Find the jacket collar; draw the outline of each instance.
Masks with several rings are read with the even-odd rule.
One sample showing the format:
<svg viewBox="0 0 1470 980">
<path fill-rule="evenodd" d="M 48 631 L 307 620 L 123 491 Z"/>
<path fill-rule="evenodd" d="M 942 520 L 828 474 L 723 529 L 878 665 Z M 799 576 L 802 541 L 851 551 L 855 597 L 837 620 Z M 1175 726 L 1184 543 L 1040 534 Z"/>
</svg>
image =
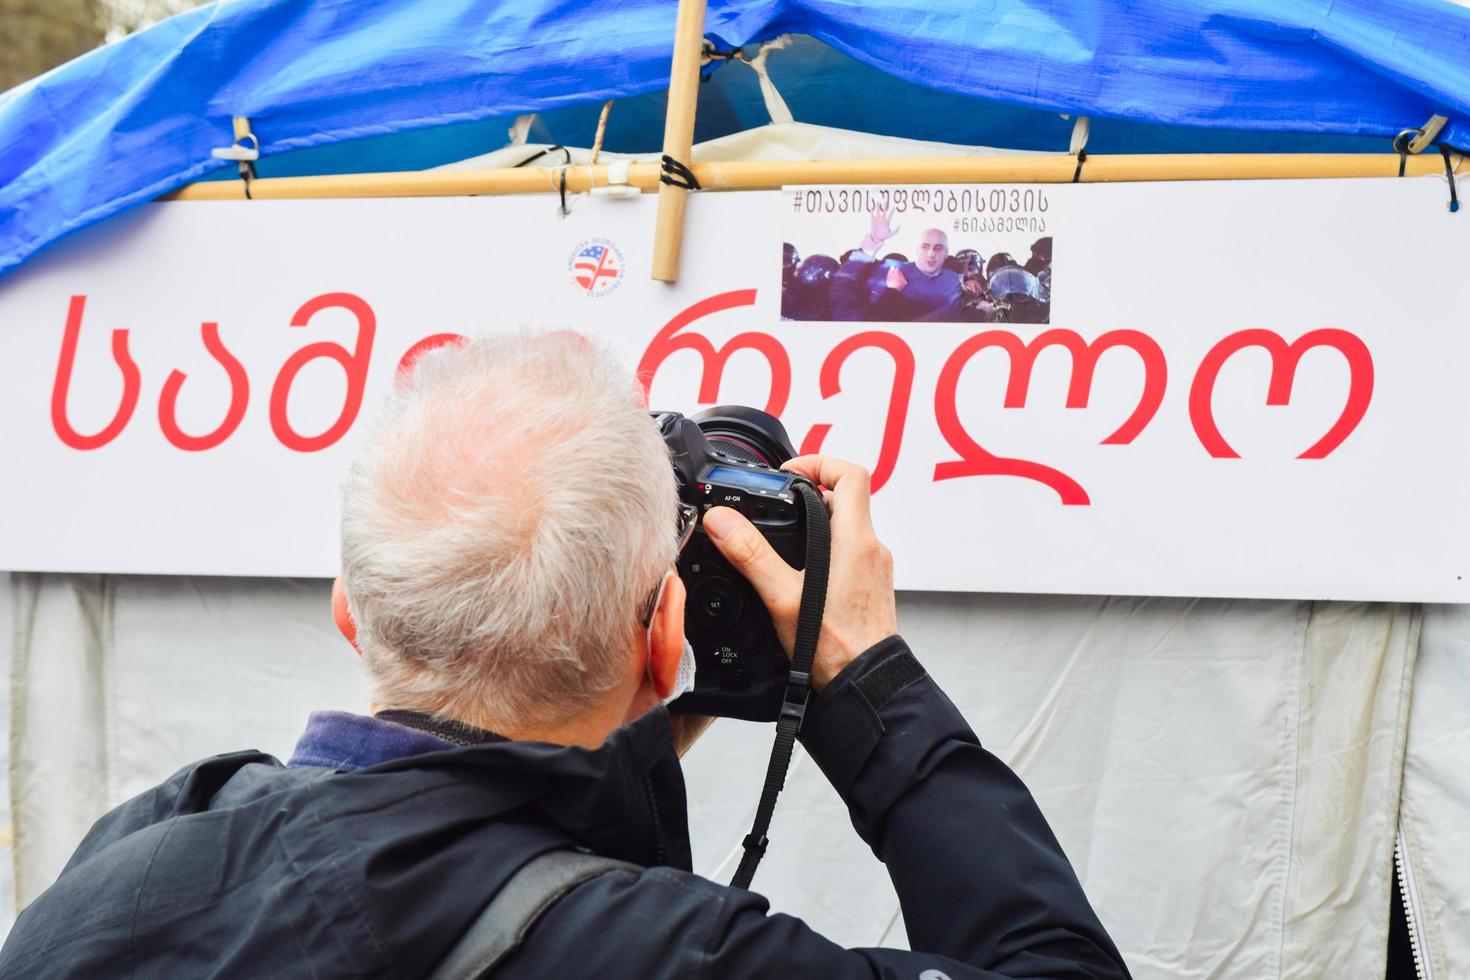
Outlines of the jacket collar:
<svg viewBox="0 0 1470 980">
<path fill-rule="evenodd" d="M 507 740 L 458 747 L 433 735 L 384 720 L 333 712 L 314 713 L 291 764 L 355 769 L 364 774 L 427 771 L 456 779 L 484 780 L 505 788 L 526 808 L 567 834 L 572 840 L 603 855 L 648 866 L 667 865 L 690 871 L 692 864 L 687 817 L 687 798 L 667 710 L 660 706 L 616 730 L 596 749 Z"/>
</svg>

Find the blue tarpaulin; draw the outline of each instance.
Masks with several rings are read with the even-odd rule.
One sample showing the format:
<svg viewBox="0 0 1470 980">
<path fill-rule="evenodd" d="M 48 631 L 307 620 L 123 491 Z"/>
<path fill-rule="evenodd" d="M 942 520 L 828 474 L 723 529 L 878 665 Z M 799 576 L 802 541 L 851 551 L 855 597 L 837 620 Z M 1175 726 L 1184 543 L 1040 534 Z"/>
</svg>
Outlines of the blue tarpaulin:
<svg viewBox="0 0 1470 980">
<path fill-rule="evenodd" d="M 643 109 L 620 121 L 610 149 L 655 150 L 661 130 L 656 94 L 667 87 L 675 11 L 673 0 L 613 0 L 597 5 L 528 0 L 232 0 L 182 14 L 75 60 L 0 96 L 0 273 L 69 233 L 226 167 L 209 152 L 232 142 L 232 117 L 249 117 L 265 159 L 295 159 L 295 173 L 347 169 L 407 169 L 496 148 L 507 118 L 532 111 L 567 124 L 605 99 L 641 97 Z M 1470 148 L 1470 10 L 1442 0 L 1136 0 L 990 0 L 710 0 L 705 33 L 720 49 L 794 33 L 819 40 L 772 75 L 803 68 L 796 118 L 895 135 L 1034 148 L 1065 148 L 1066 128 L 1056 113 L 1086 114 L 1094 119 L 1093 150 L 1362 149 L 1351 137 L 1380 137 L 1370 146 L 1388 150 L 1387 139 L 1438 114 L 1450 117 L 1439 139 L 1458 148 Z M 760 122 L 738 98 L 707 113 L 708 90 L 699 111 L 730 126 Z M 1298 134 L 1296 142 L 1260 142 L 1281 134 Z M 1099 142 L 1107 121 L 1119 124 Z"/>
</svg>

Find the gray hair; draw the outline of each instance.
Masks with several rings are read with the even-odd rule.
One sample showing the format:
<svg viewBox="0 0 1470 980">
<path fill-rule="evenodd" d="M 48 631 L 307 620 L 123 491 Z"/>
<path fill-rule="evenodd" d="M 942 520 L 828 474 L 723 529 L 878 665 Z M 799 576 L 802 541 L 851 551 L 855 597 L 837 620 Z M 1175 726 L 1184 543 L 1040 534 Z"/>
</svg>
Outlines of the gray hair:
<svg viewBox="0 0 1470 980">
<path fill-rule="evenodd" d="M 623 677 L 638 629 L 638 606 L 676 559 L 676 490 L 666 446 L 646 412 L 632 374 L 614 356 L 578 335 L 564 333 L 487 336 L 424 354 L 390 395 L 385 410 L 360 438 L 344 489 L 342 528 L 342 576 L 377 705 L 450 715 L 493 730 L 550 724 L 597 700 Z"/>
</svg>

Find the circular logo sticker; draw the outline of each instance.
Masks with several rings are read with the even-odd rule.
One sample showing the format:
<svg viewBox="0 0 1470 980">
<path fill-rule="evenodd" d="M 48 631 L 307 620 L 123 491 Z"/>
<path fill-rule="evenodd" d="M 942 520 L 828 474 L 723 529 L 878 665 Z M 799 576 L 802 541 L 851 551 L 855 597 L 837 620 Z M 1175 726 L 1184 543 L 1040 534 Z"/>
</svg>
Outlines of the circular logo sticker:
<svg viewBox="0 0 1470 980">
<path fill-rule="evenodd" d="M 612 241 L 602 238 L 593 238 L 578 244 L 573 250 L 568 262 L 568 272 L 572 285 L 585 295 L 592 298 L 601 298 L 611 293 L 620 285 L 625 271 L 623 254 Z"/>
</svg>

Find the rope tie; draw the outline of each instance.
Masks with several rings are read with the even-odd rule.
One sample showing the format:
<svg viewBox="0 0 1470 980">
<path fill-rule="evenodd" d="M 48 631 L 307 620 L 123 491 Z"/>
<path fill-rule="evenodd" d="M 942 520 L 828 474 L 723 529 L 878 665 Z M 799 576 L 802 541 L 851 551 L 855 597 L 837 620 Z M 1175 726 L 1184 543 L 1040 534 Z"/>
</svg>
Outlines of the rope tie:
<svg viewBox="0 0 1470 980">
<path fill-rule="evenodd" d="M 594 139 L 587 165 L 592 166 L 596 164 L 603 144 L 608 120 L 613 100 L 608 100 L 603 104 L 596 129 Z"/>
</svg>

